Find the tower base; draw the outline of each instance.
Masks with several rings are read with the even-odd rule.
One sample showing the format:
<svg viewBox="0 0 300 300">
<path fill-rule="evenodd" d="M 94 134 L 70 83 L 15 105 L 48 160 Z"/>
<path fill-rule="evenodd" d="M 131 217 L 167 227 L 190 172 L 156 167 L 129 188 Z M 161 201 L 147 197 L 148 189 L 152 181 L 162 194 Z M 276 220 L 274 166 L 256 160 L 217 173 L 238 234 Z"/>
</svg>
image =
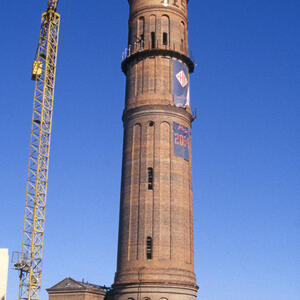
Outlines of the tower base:
<svg viewBox="0 0 300 300">
<path fill-rule="evenodd" d="M 140 284 L 135 284 L 123 286 L 117 286 L 113 287 L 112 296 L 111 300 L 195 300 L 198 288 L 197 286 L 187 286 L 165 283 L 144 283 Z"/>
</svg>

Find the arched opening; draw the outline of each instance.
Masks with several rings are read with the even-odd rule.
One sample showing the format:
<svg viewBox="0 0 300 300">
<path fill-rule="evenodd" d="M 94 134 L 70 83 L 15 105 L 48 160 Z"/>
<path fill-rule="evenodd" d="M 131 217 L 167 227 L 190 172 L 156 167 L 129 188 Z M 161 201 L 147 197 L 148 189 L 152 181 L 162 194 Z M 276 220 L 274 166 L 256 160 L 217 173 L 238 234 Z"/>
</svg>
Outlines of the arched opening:
<svg viewBox="0 0 300 300">
<path fill-rule="evenodd" d="M 143 48 L 144 42 L 145 23 L 145 19 L 144 17 L 140 17 L 138 21 L 138 33 L 137 35 L 138 41 L 140 44 L 141 48 Z"/>
<path fill-rule="evenodd" d="M 156 17 L 155 15 L 151 15 L 150 18 L 150 46 L 151 48 L 155 48 L 156 46 Z"/>
<path fill-rule="evenodd" d="M 169 17 L 167 15 L 163 15 L 161 19 L 161 23 L 162 37 L 162 43 L 164 46 L 168 46 L 169 44 L 170 26 L 169 27 L 170 22 Z"/>
</svg>

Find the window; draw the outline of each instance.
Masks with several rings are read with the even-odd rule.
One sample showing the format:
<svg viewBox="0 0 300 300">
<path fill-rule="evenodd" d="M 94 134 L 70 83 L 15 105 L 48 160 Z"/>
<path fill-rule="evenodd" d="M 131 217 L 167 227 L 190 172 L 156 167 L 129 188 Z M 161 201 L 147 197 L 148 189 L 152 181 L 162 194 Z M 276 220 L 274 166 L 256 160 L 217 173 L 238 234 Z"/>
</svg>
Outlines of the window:
<svg viewBox="0 0 300 300">
<path fill-rule="evenodd" d="M 181 51 L 184 51 L 185 49 L 186 33 L 185 27 L 185 23 L 183 22 L 181 22 L 181 31 L 180 29 L 181 33 L 180 32 L 181 36 L 181 46 L 180 44 Z"/>
<path fill-rule="evenodd" d="M 145 25 L 145 21 L 144 17 L 140 17 L 138 21 L 138 32 L 139 42 L 142 44 L 144 41 L 144 35 Z"/>
<path fill-rule="evenodd" d="M 163 45 L 167 45 L 168 43 L 168 35 L 165 31 L 163 34 Z"/>
<path fill-rule="evenodd" d="M 153 190 L 153 168 L 148 168 L 148 190 Z"/>
<path fill-rule="evenodd" d="M 151 32 L 151 48 L 155 48 L 155 32 Z"/>
<path fill-rule="evenodd" d="M 146 246 L 146 256 L 148 260 L 151 260 L 152 258 L 152 239 L 151 237 L 147 237 Z"/>
<path fill-rule="evenodd" d="M 163 15 L 161 18 L 161 23 L 162 41 L 162 45 L 166 45 L 165 46 L 169 44 L 170 34 L 170 20 L 168 16 L 167 15 Z"/>
<path fill-rule="evenodd" d="M 151 34 L 150 39 L 151 39 L 150 43 L 151 43 L 150 47 L 153 48 L 154 48 L 156 43 L 155 38 L 156 40 L 155 36 L 156 28 L 156 17 L 155 15 L 151 15 L 150 18 L 150 27 L 149 31 Z M 152 33 L 154 33 L 153 38 L 152 37 Z"/>
<path fill-rule="evenodd" d="M 184 43 L 183 39 L 181 39 L 180 49 L 182 52 L 184 47 Z"/>
</svg>

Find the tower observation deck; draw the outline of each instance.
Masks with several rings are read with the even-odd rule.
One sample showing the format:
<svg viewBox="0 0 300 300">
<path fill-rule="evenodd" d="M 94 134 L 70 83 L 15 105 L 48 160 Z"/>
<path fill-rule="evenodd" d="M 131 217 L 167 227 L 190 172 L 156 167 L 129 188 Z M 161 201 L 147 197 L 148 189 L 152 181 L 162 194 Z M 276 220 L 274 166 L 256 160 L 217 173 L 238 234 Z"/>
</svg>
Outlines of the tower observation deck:
<svg viewBox="0 0 300 300">
<path fill-rule="evenodd" d="M 196 299 L 197 287 L 194 271 L 193 222 L 191 143 L 191 124 L 194 118 L 191 111 L 189 75 L 194 69 L 194 63 L 189 56 L 188 35 L 187 0 L 129 0 L 130 10 L 128 47 L 123 54 L 122 70 L 126 76 L 126 93 L 125 106 L 123 114 L 124 134 L 120 212 L 117 269 L 112 294 L 114 300 L 136 300 L 140 299 L 157 300 L 189 300 Z"/>
</svg>

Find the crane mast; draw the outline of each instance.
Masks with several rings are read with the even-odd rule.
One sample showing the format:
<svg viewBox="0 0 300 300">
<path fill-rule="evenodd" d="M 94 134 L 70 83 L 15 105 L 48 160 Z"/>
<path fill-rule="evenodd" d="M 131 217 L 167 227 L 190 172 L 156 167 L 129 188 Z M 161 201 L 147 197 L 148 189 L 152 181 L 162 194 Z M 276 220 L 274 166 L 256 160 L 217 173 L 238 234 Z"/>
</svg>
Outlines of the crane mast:
<svg viewBox="0 0 300 300">
<path fill-rule="evenodd" d="M 53 105 L 57 54 L 59 32 L 60 16 L 56 11 L 59 0 L 48 0 L 48 6 L 46 11 L 42 14 L 39 41 L 35 58 L 33 63 L 31 79 L 35 81 L 33 108 L 30 143 L 29 159 L 27 177 L 22 247 L 22 251 L 14 264 L 14 268 L 20 271 L 19 292 L 19 300 L 40 300 L 43 248 L 45 217 L 49 160 Z"/>
</svg>

